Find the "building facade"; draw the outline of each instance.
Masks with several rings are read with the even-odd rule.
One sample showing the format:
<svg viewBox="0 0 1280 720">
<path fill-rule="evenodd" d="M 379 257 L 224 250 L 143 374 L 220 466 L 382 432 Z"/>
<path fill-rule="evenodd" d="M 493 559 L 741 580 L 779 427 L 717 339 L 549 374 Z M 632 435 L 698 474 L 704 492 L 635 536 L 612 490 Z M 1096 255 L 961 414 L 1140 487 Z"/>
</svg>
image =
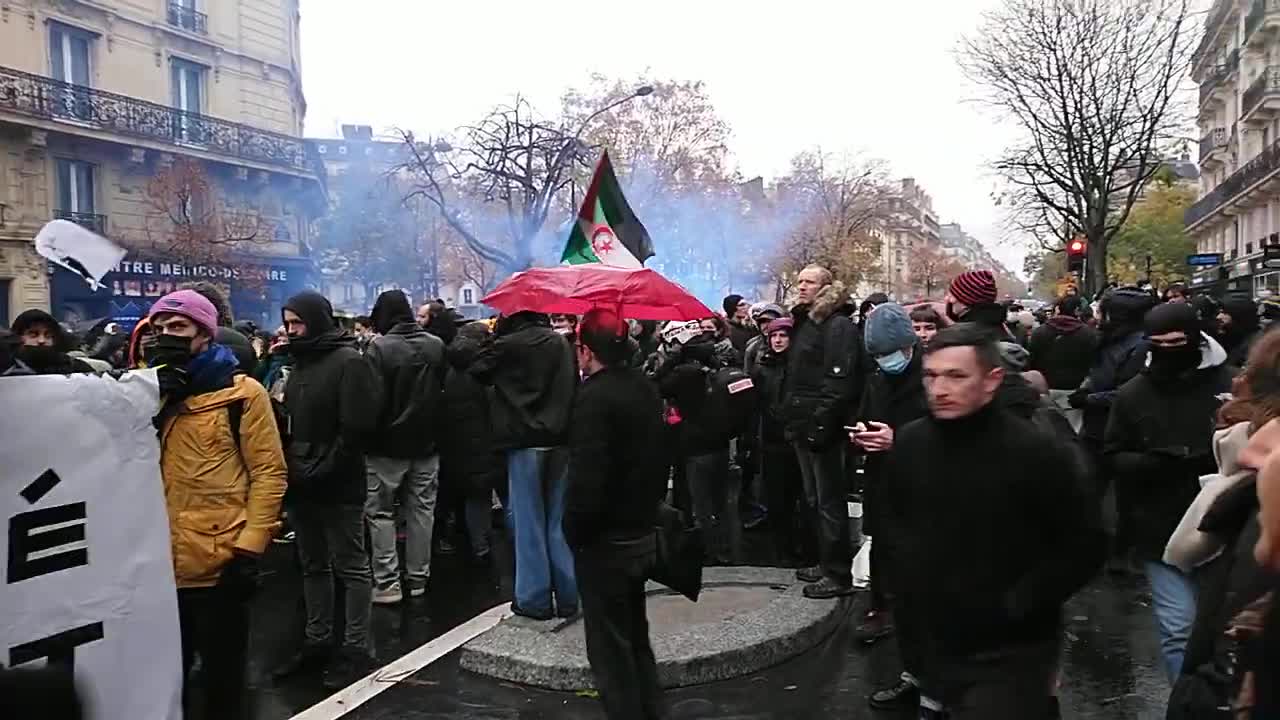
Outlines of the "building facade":
<svg viewBox="0 0 1280 720">
<path fill-rule="evenodd" d="M 1280 272 L 1262 268 L 1261 255 L 1266 245 L 1280 245 L 1280 3 L 1275 0 L 1216 0 L 1206 18 L 1203 33 L 1192 63 L 1192 76 L 1199 85 L 1199 199 L 1185 214 L 1186 231 L 1196 240 L 1198 253 L 1222 253 L 1222 265 L 1192 273 L 1192 288 L 1202 290 L 1251 292 L 1254 296 L 1280 293 Z"/>
<path fill-rule="evenodd" d="M 280 302 L 312 282 L 307 243 L 313 216 L 324 208 L 324 189 L 318 161 L 300 138 L 306 106 L 302 91 L 297 0 L 8 0 L 0 4 L 0 303 L 0 323 L 6 325 L 22 308 L 47 308 L 64 321 L 109 316 L 127 322 L 142 314 L 158 296 L 184 280 L 209 279 L 225 287 L 237 315 L 263 323 L 278 323 Z M 176 164 L 198 167 L 203 191 L 185 202 L 183 214 L 195 204 L 254 218 L 254 232 L 221 249 L 216 257 L 166 253 L 154 236 L 173 230 L 156 222 L 150 181 Z M 105 289 L 94 293 L 79 279 L 42 261 L 32 249 L 32 238 L 44 223 L 53 218 L 71 219 L 105 235 L 130 251 L 124 262 L 104 279 Z"/>
<path fill-rule="evenodd" d="M 884 285 L 881 289 L 898 299 L 923 296 L 926 292 L 925 283 L 913 275 L 912 254 L 923 249 L 938 250 L 941 245 L 941 226 L 938 215 L 934 210 L 931 196 L 912 178 L 902 178 L 899 182 L 898 194 L 890 200 L 889 215 L 878 232 L 881 243 L 881 268 Z"/>
</svg>

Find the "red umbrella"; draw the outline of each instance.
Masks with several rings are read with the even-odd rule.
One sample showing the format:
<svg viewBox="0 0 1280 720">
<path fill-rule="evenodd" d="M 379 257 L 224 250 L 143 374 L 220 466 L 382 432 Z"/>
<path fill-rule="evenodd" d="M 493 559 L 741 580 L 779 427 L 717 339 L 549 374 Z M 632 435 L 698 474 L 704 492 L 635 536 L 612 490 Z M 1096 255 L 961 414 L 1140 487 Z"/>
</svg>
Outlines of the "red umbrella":
<svg viewBox="0 0 1280 720">
<path fill-rule="evenodd" d="M 532 311 L 550 314 L 568 314 L 581 315 L 596 307 L 614 309 L 624 318 L 643 320 L 696 320 L 712 316 L 713 312 L 682 287 L 649 268 L 632 269 L 615 267 L 596 263 L 530 269 L 514 274 L 482 299 L 482 303 L 508 315 L 521 311 Z"/>
</svg>

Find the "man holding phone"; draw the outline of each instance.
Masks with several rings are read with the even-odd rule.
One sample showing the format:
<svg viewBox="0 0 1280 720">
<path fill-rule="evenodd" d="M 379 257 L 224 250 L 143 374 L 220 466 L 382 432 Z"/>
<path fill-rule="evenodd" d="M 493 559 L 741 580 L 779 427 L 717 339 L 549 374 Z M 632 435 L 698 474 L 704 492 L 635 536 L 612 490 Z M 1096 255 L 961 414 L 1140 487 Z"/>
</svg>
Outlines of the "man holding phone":
<svg viewBox="0 0 1280 720">
<path fill-rule="evenodd" d="M 871 552 L 871 599 L 868 609 L 854 635 L 864 643 L 871 644 L 894 633 L 895 624 L 890 602 L 892 589 L 886 561 L 889 544 L 884 534 L 894 531 L 883 521 L 885 489 L 884 467 L 887 455 L 894 445 L 895 430 L 929 413 L 922 380 L 920 344 L 914 331 L 912 317 L 898 303 L 887 303 L 874 308 L 867 317 L 863 338 L 867 355 L 875 361 L 875 371 L 869 375 L 855 422 L 849 426 L 851 442 L 867 455 L 864 467 L 864 530 L 873 537 Z M 907 670 L 898 684 L 873 694 L 871 705 L 884 708 L 917 702 L 916 682 L 910 671 L 913 665 L 911 636 L 900 637 L 901 653 Z"/>
</svg>

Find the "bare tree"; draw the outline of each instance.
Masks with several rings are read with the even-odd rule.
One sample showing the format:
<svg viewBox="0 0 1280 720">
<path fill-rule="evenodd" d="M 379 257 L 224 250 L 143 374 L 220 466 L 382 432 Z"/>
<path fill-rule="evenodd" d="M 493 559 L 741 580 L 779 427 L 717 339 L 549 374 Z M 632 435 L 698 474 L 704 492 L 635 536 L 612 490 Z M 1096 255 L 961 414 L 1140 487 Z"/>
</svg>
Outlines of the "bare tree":
<svg viewBox="0 0 1280 720">
<path fill-rule="evenodd" d="M 228 194 L 218 192 L 201 161 L 178 156 L 168 165 L 159 169 L 147 182 L 143 197 L 144 214 L 141 238 L 132 243 L 145 252 L 193 265 L 231 262 L 233 254 L 270 244 L 274 239 L 270 224 L 263 217 L 260 209 L 248 201 L 233 204 Z"/>
<path fill-rule="evenodd" d="M 819 150 L 797 154 L 793 159 L 790 173 L 778 182 L 779 205 L 799 213 L 795 227 L 770 264 L 771 273 L 780 286 L 789 287 L 791 278 L 807 264 L 825 265 L 848 286 L 854 287 L 864 280 L 877 277 L 882 242 L 874 232 L 889 220 L 896 191 L 888 179 L 884 162 L 851 155 L 833 155 Z"/>
<path fill-rule="evenodd" d="M 955 259 L 939 249 L 928 247 L 920 247 L 912 250 L 908 262 L 909 275 L 913 283 L 924 290 L 926 299 L 934 297 L 935 292 L 945 287 L 947 283 L 964 269 Z"/>
<path fill-rule="evenodd" d="M 1077 234 L 1089 240 L 1088 269 L 1094 287 L 1106 281 L 1106 246 L 1117 233 L 1184 122 L 1175 106 L 1195 35 L 1189 16 L 1189 0 L 1003 0 L 1001 7 L 986 14 L 979 32 L 961 42 L 960 64 L 967 77 L 983 88 L 982 99 L 1016 127 L 1016 137 L 993 165 L 1009 188 L 1002 200 L 1011 207 L 1010 221 L 1018 230 L 1032 234 L 1046 249 L 1056 249 Z"/>
<path fill-rule="evenodd" d="M 412 132 L 400 131 L 411 157 L 403 168 L 413 180 L 406 198 L 421 197 L 436 205 L 449 225 L 473 252 L 510 273 L 530 267 L 534 258 L 534 241 L 543 229 L 556 196 L 571 183 L 570 165 L 588 150 L 575 133 L 562 124 L 541 119 L 526 100 L 517 96 L 512 104 L 497 107 L 479 124 L 462 128 L 463 141 L 457 149 L 444 142 L 418 142 Z M 490 233 L 483 227 L 486 205 L 497 206 L 502 217 Z"/>
<path fill-rule="evenodd" d="M 584 126 L 583 141 L 592 149 L 607 147 L 615 167 L 623 174 L 631 203 L 643 217 L 646 207 L 660 203 L 668 197 L 733 180 L 727 168 L 729 126 L 718 114 L 704 84 L 699 81 L 661 80 L 642 75 L 628 80 L 613 80 L 596 74 L 586 89 L 570 89 L 562 98 L 563 113 L 570 123 Z M 575 172 L 578 182 L 586 182 L 592 167 L 579 164 Z M 636 87 L 651 88 L 642 101 L 623 102 L 635 94 Z"/>
</svg>

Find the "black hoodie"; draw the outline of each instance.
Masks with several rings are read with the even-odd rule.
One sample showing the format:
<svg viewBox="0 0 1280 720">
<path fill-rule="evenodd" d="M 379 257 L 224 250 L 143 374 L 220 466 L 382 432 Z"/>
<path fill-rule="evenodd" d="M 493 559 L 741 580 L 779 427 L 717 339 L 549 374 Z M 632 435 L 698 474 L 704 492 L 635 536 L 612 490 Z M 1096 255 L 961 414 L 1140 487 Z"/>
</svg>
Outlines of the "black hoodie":
<svg viewBox="0 0 1280 720">
<path fill-rule="evenodd" d="M 74 349 L 73 340 L 63 327 L 47 312 L 37 309 L 30 309 L 20 314 L 13 322 L 11 328 L 12 333 L 19 338 L 32 326 L 42 324 L 49 327 L 54 340 L 53 346 L 43 346 L 39 347 L 20 345 L 15 350 L 15 357 L 37 374 L 57 374 L 90 373 L 94 372 L 89 364 L 67 354 Z"/>
<path fill-rule="evenodd" d="M 365 357 L 381 385 L 383 401 L 377 431 L 368 451 L 373 455 L 398 458 L 425 458 L 435 454 L 441 420 L 441 397 L 446 373 L 445 348 L 441 340 L 422 329 L 414 319 L 407 297 L 399 290 L 389 290 L 379 295 L 371 312 L 371 321 L 380 335 L 370 342 Z"/>
<path fill-rule="evenodd" d="M 1236 369 L 1243 368 L 1253 344 L 1261 334 L 1259 319 L 1256 305 L 1247 294 L 1229 293 L 1222 301 L 1222 312 L 1231 317 L 1231 322 L 1221 334 L 1221 343 L 1227 353 L 1226 364 Z"/>
<path fill-rule="evenodd" d="M 500 319 L 497 336 L 482 347 L 469 371 L 480 383 L 493 387 L 491 413 L 495 441 L 501 449 L 556 447 L 565 445 L 575 389 L 578 383 L 574 351 L 569 342 L 551 329 L 545 315 L 522 312 Z"/>
<path fill-rule="evenodd" d="M 1100 339 L 1097 331 L 1070 315 L 1055 315 L 1045 324 L 1035 329 L 1030 336 L 1028 347 L 1031 358 L 1026 370 L 1036 370 L 1043 374 L 1050 389 L 1071 391 L 1079 387 L 1088 374 L 1099 346 Z"/>
<path fill-rule="evenodd" d="M 380 389 L 370 366 L 356 349 L 354 339 L 336 327 L 329 302 L 318 293 L 307 291 L 290 298 L 283 308 L 297 314 L 307 325 L 306 337 L 290 337 L 289 350 L 295 359 L 294 368 L 287 381 L 284 396 L 291 501 L 357 505 L 363 503 L 367 489 L 363 456 L 369 436 L 376 429 L 380 406 Z"/>
<path fill-rule="evenodd" d="M 480 351 L 484 334 L 464 327 L 447 349 L 447 358 L 451 368 L 444 390 L 444 421 L 440 437 L 441 473 L 443 481 L 469 495 L 482 495 L 487 498 L 489 492 L 501 486 L 505 477 L 505 459 L 494 447 L 488 390 L 472 377 L 469 371 Z"/>
</svg>

